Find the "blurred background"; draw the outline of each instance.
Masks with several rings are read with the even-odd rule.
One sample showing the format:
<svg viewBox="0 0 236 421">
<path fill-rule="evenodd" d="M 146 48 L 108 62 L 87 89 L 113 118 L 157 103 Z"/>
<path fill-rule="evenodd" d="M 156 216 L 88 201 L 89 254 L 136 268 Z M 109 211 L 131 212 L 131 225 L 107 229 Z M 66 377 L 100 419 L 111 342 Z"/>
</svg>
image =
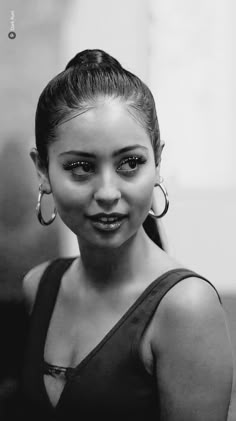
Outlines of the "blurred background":
<svg viewBox="0 0 236 421">
<path fill-rule="evenodd" d="M 5 338 L 10 341 L 16 328 L 15 321 L 20 319 L 21 280 L 29 269 L 42 261 L 60 256 L 73 256 L 78 254 L 76 239 L 63 225 L 58 218 L 50 227 L 41 227 L 36 218 L 35 211 L 38 189 L 38 184 L 33 165 L 29 157 L 29 150 L 34 144 L 34 118 L 38 97 L 48 81 L 63 69 L 71 57 L 83 49 L 92 48 L 103 49 L 117 58 L 126 68 L 135 73 L 149 85 L 155 97 L 162 138 L 165 142 L 162 161 L 162 175 L 169 194 L 170 208 L 162 222 L 170 254 L 188 267 L 208 278 L 219 289 L 227 315 L 234 351 L 236 355 L 236 276 L 235 272 L 236 204 L 236 151 L 234 115 L 236 108 L 236 81 L 235 77 L 236 45 L 235 21 L 236 5 L 235 0 L 120 0 L 116 2 L 112 0 L 48 0 L 44 2 L 37 0 L 10 1 L 0 2 L 0 35 L 1 56 L 0 79 L 1 122 L 0 127 L 0 251 L 0 317 L 4 319 Z M 50 215 L 54 207 L 50 197 L 45 204 L 45 217 Z M 236 420 L 235 406 L 233 402 L 230 416 Z"/>
</svg>

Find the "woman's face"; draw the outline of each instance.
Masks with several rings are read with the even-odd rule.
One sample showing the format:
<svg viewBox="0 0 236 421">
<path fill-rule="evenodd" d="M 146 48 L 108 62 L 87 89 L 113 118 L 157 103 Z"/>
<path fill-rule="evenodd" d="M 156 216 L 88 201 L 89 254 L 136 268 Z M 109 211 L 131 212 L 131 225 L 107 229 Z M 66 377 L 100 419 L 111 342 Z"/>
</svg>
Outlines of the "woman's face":
<svg viewBox="0 0 236 421">
<path fill-rule="evenodd" d="M 140 228 L 146 217 L 151 205 L 154 185 L 158 177 L 153 150 L 150 139 L 144 128 L 130 114 L 125 104 L 115 100 L 104 99 L 96 104 L 94 108 L 60 125 L 57 130 L 57 140 L 49 146 L 49 167 L 48 172 L 50 185 L 58 212 L 62 220 L 78 237 L 80 245 L 85 244 L 100 247 L 118 247 L 132 237 Z"/>
</svg>

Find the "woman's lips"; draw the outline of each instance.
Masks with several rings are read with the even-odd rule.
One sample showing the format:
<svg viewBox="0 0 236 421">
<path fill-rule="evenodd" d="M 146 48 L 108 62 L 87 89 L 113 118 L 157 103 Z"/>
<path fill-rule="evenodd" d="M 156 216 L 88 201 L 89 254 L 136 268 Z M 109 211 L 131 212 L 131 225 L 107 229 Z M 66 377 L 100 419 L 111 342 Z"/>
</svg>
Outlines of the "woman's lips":
<svg viewBox="0 0 236 421">
<path fill-rule="evenodd" d="M 122 214 L 96 214 L 98 215 L 89 216 L 90 221 L 91 220 L 93 227 L 101 231 L 106 231 L 106 232 L 110 231 L 114 231 L 120 228 L 124 219 L 126 218 L 126 215 Z"/>
</svg>

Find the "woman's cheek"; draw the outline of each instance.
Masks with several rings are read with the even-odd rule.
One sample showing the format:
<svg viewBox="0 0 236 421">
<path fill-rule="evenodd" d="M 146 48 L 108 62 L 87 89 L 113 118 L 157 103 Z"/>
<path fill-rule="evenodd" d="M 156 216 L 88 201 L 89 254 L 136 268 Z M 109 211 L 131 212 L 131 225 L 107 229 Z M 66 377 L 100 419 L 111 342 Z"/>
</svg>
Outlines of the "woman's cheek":
<svg viewBox="0 0 236 421">
<path fill-rule="evenodd" d="M 132 189 L 130 189 L 130 204 L 131 204 L 138 210 L 142 213 L 148 212 L 151 206 L 153 194 L 154 185 L 154 181 L 153 177 L 145 177 L 145 178 L 135 185 L 132 186 Z"/>
<path fill-rule="evenodd" d="M 79 211 L 79 209 L 83 209 L 89 201 L 90 193 L 88 188 L 78 188 L 78 185 L 69 186 L 65 184 L 54 190 L 54 198 L 56 206 L 60 214 L 60 211 L 64 213 L 68 212 L 69 213 L 73 212 L 73 210 Z"/>
</svg>

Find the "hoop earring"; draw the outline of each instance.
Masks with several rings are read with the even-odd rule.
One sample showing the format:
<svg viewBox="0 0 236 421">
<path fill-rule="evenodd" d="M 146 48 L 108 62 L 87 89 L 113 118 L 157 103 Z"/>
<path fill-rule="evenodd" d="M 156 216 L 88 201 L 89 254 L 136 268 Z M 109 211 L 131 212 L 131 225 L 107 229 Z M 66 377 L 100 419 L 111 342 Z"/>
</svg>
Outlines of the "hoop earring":
<svg viewBox="0 0 236 421">
<path fill-rule="evenodd" d="M 160 187 L 164 195 L 165 199 L 165 206 L 163 211 L 160 215 L 156 215 L 152 209 L 151 208 L 149 212 L 147 214 L 156 219 L 163 217 L 167 212 L 169 207 L 169 200 L 167 191 L 162 182 L 161 182 L 154 185 Z"/>
<path fill-rule="evenodd" d="M 37 203 L 36 208 L 36 213 L 39 221 L 41 225 L 46 226 L 51 224 L 54 220 L 56 218 L 57 212 L 56 208 L 54 208 L 54 211 L 51 217 L 48 221 L 45 221 L 42 215 L 41 208 L 41 206 L 42 198 L 45 193 L 45 191 L 43 191 L 42 184 L 39 187 L 39 191 Z"/>
</svg>

